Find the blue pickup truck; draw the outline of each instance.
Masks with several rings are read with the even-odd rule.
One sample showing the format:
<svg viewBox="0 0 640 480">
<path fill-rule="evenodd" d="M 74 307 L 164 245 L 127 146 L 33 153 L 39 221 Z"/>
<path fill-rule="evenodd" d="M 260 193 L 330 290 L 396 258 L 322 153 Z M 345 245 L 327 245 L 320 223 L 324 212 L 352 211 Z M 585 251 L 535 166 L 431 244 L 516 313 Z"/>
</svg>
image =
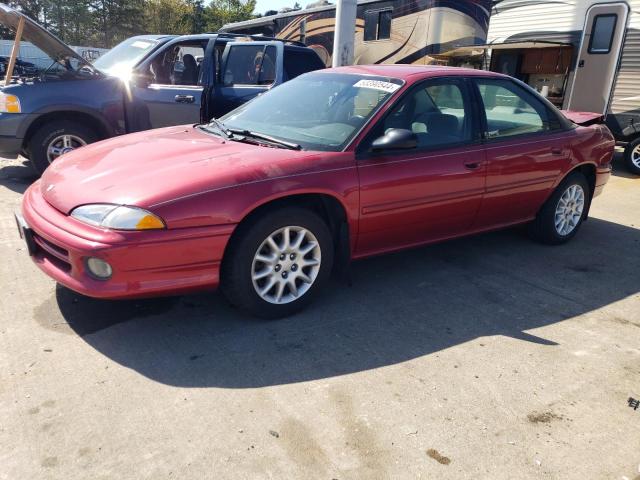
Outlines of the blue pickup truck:
<svg viewBox="0 0 640 480">
<path fill-rule="evenodd" d="M 14 157 L 22 153 L 40 174 L 60 155 L 91 142 L 117 135 L 166 126 L 205 122 L 226 113 L 270 88 L 309 71 L 324 68 L 324 63 L 313 50 L 301 44 L 273 39 L 221 33 L 212 33 L 180 36 L 170 35 L 148 35 L 132 37 L 118 45 L 91 64 L 85 60 L 72 49 L 32 20 L 4 4 L 0 4 L 0 23 L 15 30 L 21 17 L 25 19 L 23 39 L 31 42 L 51 58 L 51 65 L 30 75 L 21 72 L 0 88 L 0 157 Z"/>
</svg>

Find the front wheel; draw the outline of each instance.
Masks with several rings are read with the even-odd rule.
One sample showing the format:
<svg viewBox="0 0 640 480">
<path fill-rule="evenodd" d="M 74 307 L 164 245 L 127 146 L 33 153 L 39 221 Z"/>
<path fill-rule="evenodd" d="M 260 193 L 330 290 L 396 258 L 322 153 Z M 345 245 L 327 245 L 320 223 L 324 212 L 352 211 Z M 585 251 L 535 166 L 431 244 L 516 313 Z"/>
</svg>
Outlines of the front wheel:
<svg viewBox="0 0 640 480">
<path fill-rule="evenodd" d="M 331 234 L 325 222 L 314 212 L 296 207 L 288 207 L 267 213 L 262 217 L 241 226 L 233 237 L 223 260 L 221 276 L 221 290 L 230 303 L 256 316 L 267 318 L 278 318 L 290 315 L 304 308 L 320 290 L 329 277 L 333 265 L 334 247 Z"/>
<path fill-rule="evenodd" d="M 640 136 L 627 144 L 625 148 L 624 155 L 624 159 L 626 168 L 633 174 L 640 175 Z"/>
<path fill-rule="evenodd" d="M 98 140 L 97 134 L 91 129 L 73 121 L 61 120 L 54 120 L 43 125 L 34 133 L 29 142 L 27 149 L 30 155 L 31 164 L 40 176 L 50 164 L 62 155 L 71 151 Z"/>
<path fill-rule="evenodd" d="M 542 243 L 555 245 L 565 243 L 575 236 L 587 214 L 591 192 L 585 176 L 579 172 L 573 172 L 563 180 L 543 206 L 538 213 L 535 220 L 529 224 L 529 233 L 536 240 Z"/>
</svg>

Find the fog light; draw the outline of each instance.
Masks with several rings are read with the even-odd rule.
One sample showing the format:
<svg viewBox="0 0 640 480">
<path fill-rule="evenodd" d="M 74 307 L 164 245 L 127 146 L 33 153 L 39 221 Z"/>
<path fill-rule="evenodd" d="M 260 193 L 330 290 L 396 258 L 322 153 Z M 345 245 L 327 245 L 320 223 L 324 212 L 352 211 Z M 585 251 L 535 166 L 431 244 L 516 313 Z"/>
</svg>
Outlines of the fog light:
<svg viewBox="0 0 640 480">
<path fill-rule="evenodd" d="M 95 257 L 89 257 L 86 261 L 86 265 L 90 273 L 97 278 L 101 280 L 105 280 L 111 277 L 112 273 L 112 268 L 109 263 L 105 261 Z"/>
</svg>

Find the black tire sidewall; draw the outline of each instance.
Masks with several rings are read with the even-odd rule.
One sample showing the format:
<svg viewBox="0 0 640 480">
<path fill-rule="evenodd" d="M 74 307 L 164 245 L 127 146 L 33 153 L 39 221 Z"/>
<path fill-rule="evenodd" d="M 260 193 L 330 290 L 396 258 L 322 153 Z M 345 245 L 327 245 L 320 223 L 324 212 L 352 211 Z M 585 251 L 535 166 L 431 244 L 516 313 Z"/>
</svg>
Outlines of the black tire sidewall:
<svg viewBox="0 0 640 480">
<path fill-rule="evenodd" d="M 248 225 L 240 225 L 240 231 L 229 240 L 233 243 L 226 252 L 221 271 L 221 290 L 228 300 L 235 306 L 251 314 L 262 318 L 273 319 L 288 316 L 306 307 L 319 293 L 330 277 L 334 256 L 334 243 L 330 232 L 325 222 L 312 211 L 295 207 L 288 207 L 265 214 Z M 300 226 L 310 231 L 316 238 L 320 245 L 322 258 L 319 273 L 310 289 L 299 299 L 287 304 L 272 304 L 262 299 L 255 290 L 251 278 L 251 268 L 255 253 L 264 240 L 275 231 L 286 226 Z"/>
<path fill-rule="evenodd" d="M 42 126 L 38 129 L 29 141 L 27 149 L 29 151 L 31 163 L 38 174 L 42 174 L 50 164 L 47 157 L 47 150 L 49 145 L 54 138 L 61 135 L 67 134 L 76 136 L 84 140 L 87 144 L 92 143 L 98 140 L 97 134 L 90 128 L 71 121 L 53 121 Z"/>
<path fill-rule="evenodd" d="M 632 173 L 636 175 L 640 175 L 640 167 L 633 164 L 632 157 L 632 153 L 635 148 L 640 144 L 640 137 L 637 137 L 626 145 L 624 153 L 624 160 L 626 168 Z"/>
</svg>

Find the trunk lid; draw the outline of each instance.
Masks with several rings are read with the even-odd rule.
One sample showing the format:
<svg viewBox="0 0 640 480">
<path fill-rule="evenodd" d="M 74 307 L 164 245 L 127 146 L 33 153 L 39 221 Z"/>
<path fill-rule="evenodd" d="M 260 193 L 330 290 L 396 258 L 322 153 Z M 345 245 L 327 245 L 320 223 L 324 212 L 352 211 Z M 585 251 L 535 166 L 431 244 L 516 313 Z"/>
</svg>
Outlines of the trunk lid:
<svg viewBox="0 0 640 480">
<path fill-rule="evenodd" d="M 604 122 L 604 115 L 600 113 L 588 112 L 580 112 L 568 110 L 561 110 L 564 116 L 573 122 L 579 125 L 586 126 Z"/>
</svg>

